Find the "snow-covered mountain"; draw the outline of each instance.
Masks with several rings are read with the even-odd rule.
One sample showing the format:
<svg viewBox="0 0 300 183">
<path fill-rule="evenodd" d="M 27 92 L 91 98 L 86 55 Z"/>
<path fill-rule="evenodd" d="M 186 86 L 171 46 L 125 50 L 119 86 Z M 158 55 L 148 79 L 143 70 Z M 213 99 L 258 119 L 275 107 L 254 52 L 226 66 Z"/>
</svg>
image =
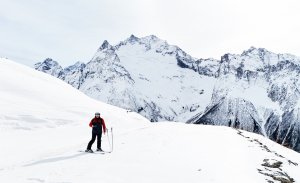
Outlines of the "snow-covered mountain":
<svg viewBox="0 0 300 183">
<path fill-rule="evenodd" d="M 300 181 L 299 170 L 300 154 L 282 146 L 260 135 L 225 127 L 198 125 L 179 123 L 151 123 L 140 115 L 92 99 L 62 81 L 58 79 L 5 59 L 0 59 L 0 142 L 1 146 L 0 157 L 0 182 L 12 183 L 19 182 L 29 183 L 40 182 L 48 183 L 53 182 L 70 182 L 75 183 L 98 182 L 136 182 L 169 182 L 178 183 L 187 182 L 192 183 L 200 182 L 245 183 L 282 182 L 291 183 Z M 85 148 L 90 138 L 91 130 L 88 126 L 89 121 L 95 111 L 99 111 L 105 120 L 108 128 L 114 126 L 114 152 L 109 154 L 90 154 L 77 151 Z M 109 150 L 109 143 L 106 135 L 102 138 L 103 150 Z"/>
<path fill-rule="evenodd" d="M 175 121 L 186 121 L 199 112 L 204 110 L 209 103 L 215 81 L 214 76 L 217 70 L 218 61 L 210 60 L 197 60 L 193 58 L 178 47 L 169 44 L 153 35 L 141 38 L 138 38 L 132 35 L 127 39 L 114 46 L 111 45 L 105 40 L 89 63 L 78 63 L 65 69 L 57 66 L 57 62 L 52 60 L 51 64 L 48 59 L 43 62 L 34 65 L 37 70 L 45 72 L 61 79 L 88 95 L 94 98 L 104 102 L 137 112 L 153 121 L 160 121 L 164 120 Z M 189 64 L 197 63 L 197 72 L 187 68 Z M 48 68 L 53 65 L 52 69 Z"/>
<path fill-rule="evenodd" d="M 300 152 L 300 121 L 298 117 L 299 106 L 300 106 L 298 89 L 300 85 L 299 77 L 300 71 L 300 58 L 289 54 L 275 54 L 265 49 L 252 47 L 241 54 L 225 54 L 220 60 L 210 59 L 195 59 L 176 46 L 171 45 L 153 35 L 141 38 L 133 35 L 113 47 L 105 40 L 89 63 L 78 63 L 63 70 L 55 61 L 48 63 L 49 59 L 35 65 L 36 69 L 58 77 L 91 97 L 117 106 L 135 111 L 153 121 L 181 121 L 198 124 L 209 124 L 230 126 L 256 133 L 262 134 L 279 143 L 294 149 Z"/>
<path fill-rule="evenodd" d="M 41 70 L 46 73 L 52 75 L 56 77 L 59 77 L 61 74 L 63 69 L 59 64 L 59 63 L 50 58 L 48 58 L 44 60 L 44 62 L 39 64 L 39 68 L 37 69 Z"/>
<path fill-rule="evenodd" d="M 218 81 L 215 86 L 210 105 L 206 109 L 204 112 L 193 118 L 190 122 L 201 124 L 210 124 L 230 126 L 262 134 L 279 143 L 294 149 L 300 152 L 300 118 L 298 118 L 299 104 L 299 93 L 300 83 L 299 79 L 300 69 L 300 59 L 294 56 L 287 54 L 277 54 L 270 52 L 265 49 L 257 49 L 253 47 L 239 55 L 227 54 L 222 57 L 218 74 Z"/>
</svg>

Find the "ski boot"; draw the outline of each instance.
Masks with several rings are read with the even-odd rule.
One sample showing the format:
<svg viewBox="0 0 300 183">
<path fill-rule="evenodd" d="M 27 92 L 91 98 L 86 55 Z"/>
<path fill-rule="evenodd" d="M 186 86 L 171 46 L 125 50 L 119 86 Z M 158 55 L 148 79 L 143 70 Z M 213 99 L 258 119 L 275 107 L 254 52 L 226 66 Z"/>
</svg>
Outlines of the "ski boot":
<svg viewBox="0 0 300 183">
<path fill-rule="evenodd" d="M 85 152 L 93 153 L 93 150 L 89 149 L 85 150 Z"/>
<path fill-rule="evenodd" d="M 97 148 L 96 152 L 97 151 L 100 152 L 104 152 L 101 148 Z"/>
</svg>

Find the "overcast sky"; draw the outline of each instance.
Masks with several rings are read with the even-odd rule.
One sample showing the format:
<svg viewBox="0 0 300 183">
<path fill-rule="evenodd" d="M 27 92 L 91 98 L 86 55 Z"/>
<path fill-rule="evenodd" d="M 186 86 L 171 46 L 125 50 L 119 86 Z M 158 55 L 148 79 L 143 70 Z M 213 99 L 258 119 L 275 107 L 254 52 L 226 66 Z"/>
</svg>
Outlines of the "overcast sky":
<svg viewBox="0 0 300 183">
<path fill-rule="evenodd" d="M 6 57 L 30 66 L 49 57 L 53 58 L 64 66 L 70 65 L 78 61 L 86 62 L 90 60 L 97 49 L 105 39 L 113 45 L 127 38 L 132 34 L 140 37 L 153 34 L 165 40 L 169 43 L 180 47 L 193 57 L 200 58 L 206 58 L 211 57 L 219 59 L 224 53 L 240 53 L 251 46 L 262 47 L 277 53 L 290 53 L 300 56 L 300 5 L 299 0 L 0 0 L 0 57 Z"/>
</svg>

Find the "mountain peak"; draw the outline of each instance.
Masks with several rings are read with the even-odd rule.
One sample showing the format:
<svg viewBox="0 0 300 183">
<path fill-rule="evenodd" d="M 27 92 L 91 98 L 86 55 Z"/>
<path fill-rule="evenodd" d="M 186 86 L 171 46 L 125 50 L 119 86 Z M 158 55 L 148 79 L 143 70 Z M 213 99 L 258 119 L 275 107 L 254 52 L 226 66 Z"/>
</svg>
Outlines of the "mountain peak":
<svg viewBox="0 0 300 183">
<path fill-rule="evenodd" d="M 166 41 L 162 40 L 156 36 L 155 35 L 151 35 L 143 37 L 140 38 L 132 34 L 130 37 L 123 41 L 122 41 L 117 45 L 114 48 L 117 50 L 121 47 L 128 44 L 128 43 L 133 44 L 139 43 L 137 44 L 142 45 L 143 45 L 147 47 L 147 51 L 148 50 L 152 48 L 160 47 L 161 46 L 168 45 Z"/>
<path fill-rule="evenodd" d="M 143 37 L 140 38 L 132 34 L 126 41 L 132 43 L 141 41 L 139 42 L 154 42 L 161 41 L 161 39 L 154 35 L 151 35 Z"/>
<path fill-rule="evenodd" d="M 53 60 L 52 58 L 47 58 L 42 62 L 36 63 L 34 66 L 35 69 L 52 75 L 55 76 L 59 76 L 60 72 L 61 70 L 62 72 L 62 68 L 58 62 Z"/>
<path fill-rule="evenodd" d="M 150 36 L 145 36 L 150 38 L 153 39 L 159 39 L 157 36 L 153 35 L 148 35 Z"/>
<path fill-rule="evenodd" d="M 102 44 L 98 50 L 101 51 L 105 49 L 112 49 L 113 48 L 109 43 L 107 40 L 104 40 Z"/>
<path fill-rule="evenodd" d="M 161 40 L 161 39 L 154 35 L 148 35 L 150 36 L 146 36 L 140 39 L 145 40 L 147 40 L 149 42 L 156 42 Z"/>
<path fill-rule="evenodd" d="M 41 65 L 46 66 L 50 68 L 57 67 L 61 67 L 59 63 L 51 58 L 47 58 L 42 62 L 38 62 L 40 63 L 35 64 L 35 68 L 41 66 Z"/>
<path fill-rule="evenodd" d="M 271 52 L 264 48 L 257 48 L 253 46 L 252 46 L 247 50 L 246 50 L 241 54 L 244 55 L 255 55 L 260 54 L 271 53 Z"/>
<path fill-rule="evenodd" d="M 132 34 L 127 40 L 129 42 L 134 42 L 139 41 L 139 38 Z"/>
<path fill-rule="evenodd" d="M 58 62 L 54 60 L 51 58 L 47 58 L 42 62 L 47 63 L 52 63 L 58 65 Z"/>
</svg>

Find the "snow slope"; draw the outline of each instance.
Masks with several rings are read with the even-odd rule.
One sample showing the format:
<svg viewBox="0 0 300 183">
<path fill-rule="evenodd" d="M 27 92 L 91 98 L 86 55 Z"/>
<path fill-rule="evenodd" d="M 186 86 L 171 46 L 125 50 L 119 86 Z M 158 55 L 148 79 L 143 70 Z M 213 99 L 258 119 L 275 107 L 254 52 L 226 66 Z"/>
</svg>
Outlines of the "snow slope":
<svg viewBox="0 0 300 183">
<path fill-rule="evenodd" d="M 63 81 L 5 59 L 0 59 L 0 142 L 1 146 L 0 157 L 0 182 L 46 183 L 79 182 L 85 183 L 94 182 L 107 182 L 111 183 L 128 182 L 186 182 L 249 183 L 257 183 L 270 181 L 277 182 L 285 180 L 291 182 L 300 182 L 299 168 L 300 158 L 299 154 L 259 135 L 226 127 L 198 125 L 191 125 L 180 123 L 151 123 L 142 116 L 89 98 Z M 108 128 L 114 126 L 114 152 L 109 154 L 90 154 L 78 152 L 86 147 L 90 137 L 90 129 L 87 124 L 95 111 L 100 111 L 106 121 Z M 103 136 L 103 149 L 109 150 L 107 137 Z"/>
<path fill-rule="evenodd" d="M 5 59 L 1 59 L 0 64 L 0 104 L 1 108 L 0 125 L 0 139 L 1 145 L 6 144 L 6 146 L 1 148 L 0 157 L 12 157 L 6 158 L 1 161 L 2 166 L 17 162 L 27 156 L 30 158 L 36 157 L 37 153 L 50 151 L 53 146 L 63 149 L 67 149 L 79 143 L 77 139 L 83 139 L 84 142 L 88 141 L 90 129 L 86 128 L 88 123 L 93 116 L 95 111 L 100 111 L 103 115 L 104 119 L 108 121 L 108 127 L 114 125 L 126 123 L 128 125 L 123 125 L 123 129 L 139 128 L 143 124 L 148 124 L 148 121 L 139 115 L 130 112 L 131 119 L 124 119 L 121 115 L 127 115 L 126 110 L 114 107 L 91 99 L 76 89 L 60 80 L 53 78 L 48 75 L 23 66 Z M 30 154 L 22 153 L 22 156 L 11 156 L 11 153 L 15 152 L 19 154 L 19 150 L 31 152 Z"/>
</svg>

